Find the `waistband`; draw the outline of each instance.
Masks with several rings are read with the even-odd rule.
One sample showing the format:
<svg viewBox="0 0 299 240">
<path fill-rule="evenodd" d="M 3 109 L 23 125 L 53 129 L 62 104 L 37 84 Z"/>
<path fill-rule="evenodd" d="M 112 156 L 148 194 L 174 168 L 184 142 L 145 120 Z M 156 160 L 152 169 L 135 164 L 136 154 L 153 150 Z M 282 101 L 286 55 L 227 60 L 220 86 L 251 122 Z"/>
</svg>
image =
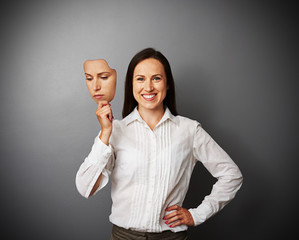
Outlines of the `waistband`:
<svg viewBox="0 0 299 240">
<path fill-rule="evenodd" d="M 156 240 L 162 240 L 160 239 L 167 240 L 186 240 L 188 239 L 187 235 L 187 231 L 175 232 L 173 232 L 169 230 L 158 233 L 146 232 L 140 232 L 128 229 L 123 228 L 113 224 L 112 230 L 112 234 L 110 240 L 145 240 L 149 239 Z"/>
</svg>

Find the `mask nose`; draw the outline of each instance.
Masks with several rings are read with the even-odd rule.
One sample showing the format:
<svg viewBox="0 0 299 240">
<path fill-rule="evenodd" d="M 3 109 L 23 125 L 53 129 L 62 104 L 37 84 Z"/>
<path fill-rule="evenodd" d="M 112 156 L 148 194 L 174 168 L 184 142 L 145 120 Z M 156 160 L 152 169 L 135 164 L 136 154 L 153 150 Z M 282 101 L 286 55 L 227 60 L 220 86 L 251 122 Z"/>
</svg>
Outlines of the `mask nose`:
<svg viewBox="0 0 299 240">
<path fill-rule="evenodd" d="M 93 85 L 93 89 L 96 91 L 97 91 L 101 89 L 101 85 L 99 80 L 97 79 L 96 78 Z"/>
</svg>

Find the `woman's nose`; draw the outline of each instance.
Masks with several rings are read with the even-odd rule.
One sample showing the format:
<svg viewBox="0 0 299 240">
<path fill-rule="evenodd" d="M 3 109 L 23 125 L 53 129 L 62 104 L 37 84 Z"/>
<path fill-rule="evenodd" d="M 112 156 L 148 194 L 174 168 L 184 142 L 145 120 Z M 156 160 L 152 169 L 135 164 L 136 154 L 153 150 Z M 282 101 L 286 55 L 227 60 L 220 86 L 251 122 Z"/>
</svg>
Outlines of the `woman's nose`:
<svg viewBox="0 0 299 240">
<path fill-rule="evenodd" d="M 97 91 L 101 89 L 101 85 L 99 80 L 97 79 L 95 79 L 93 85 L 94 90 Z"/>
<path fill-rule="evenodd" d="M 147 91 L 152 91 L 153 89 L 153 85 L 151 80 L 147 80 L 146 82 L 145 80 L 145 84 L 144 89 Z"/>
</svg>

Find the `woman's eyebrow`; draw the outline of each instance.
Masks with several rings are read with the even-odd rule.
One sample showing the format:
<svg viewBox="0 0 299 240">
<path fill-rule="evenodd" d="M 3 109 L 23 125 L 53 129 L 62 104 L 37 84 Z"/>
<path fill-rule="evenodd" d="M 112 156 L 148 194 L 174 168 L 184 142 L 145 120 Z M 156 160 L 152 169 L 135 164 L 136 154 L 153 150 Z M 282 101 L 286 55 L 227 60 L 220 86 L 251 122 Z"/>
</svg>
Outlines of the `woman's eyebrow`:
<svg viewBox="0 0 299 240">
<path fill-rule="evenodd" d="M 143 77 L 144 77 L 144 75 L 138 74 L 139 75 L 135 75 L 135 77 L 140 77 L 138 76 Z M 153 74 L 155 75 L 151 75 L 154 76 L 162 76 L 162 74 Z"/>
</svg>

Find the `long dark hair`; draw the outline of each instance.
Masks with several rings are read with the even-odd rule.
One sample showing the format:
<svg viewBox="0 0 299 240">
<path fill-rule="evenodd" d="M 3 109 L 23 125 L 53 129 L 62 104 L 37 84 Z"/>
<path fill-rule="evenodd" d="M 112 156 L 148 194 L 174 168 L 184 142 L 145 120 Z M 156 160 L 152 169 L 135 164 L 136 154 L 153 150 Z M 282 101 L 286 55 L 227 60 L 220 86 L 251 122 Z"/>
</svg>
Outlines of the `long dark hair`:
<svg viewBox="0 0 299 240">
<path fill-rule="evenodd" d="M 152 48 L 146 48 L 135 55 L 130 62 L 128 68 L 125 81 L 125 89 L 124 104 L 122 114 L 123 118 L 130 114 L 133 110 L 138 104 L 133 95 L 133 73 L 135 68 L 137 64 L 143 60 L 150 58 L 154 58 L 161 62 L 164 67 L 164 71 L 165 71 L 168 88 L 166 96 L 163 102 L 164 105 L 167 106 L 173 115 L 178 115 L 176 107 L 175 94 L 175 86 L 172 74 L 170 65 L 168 61 L 164 55 L 160 52 Z"/>
</svg>

